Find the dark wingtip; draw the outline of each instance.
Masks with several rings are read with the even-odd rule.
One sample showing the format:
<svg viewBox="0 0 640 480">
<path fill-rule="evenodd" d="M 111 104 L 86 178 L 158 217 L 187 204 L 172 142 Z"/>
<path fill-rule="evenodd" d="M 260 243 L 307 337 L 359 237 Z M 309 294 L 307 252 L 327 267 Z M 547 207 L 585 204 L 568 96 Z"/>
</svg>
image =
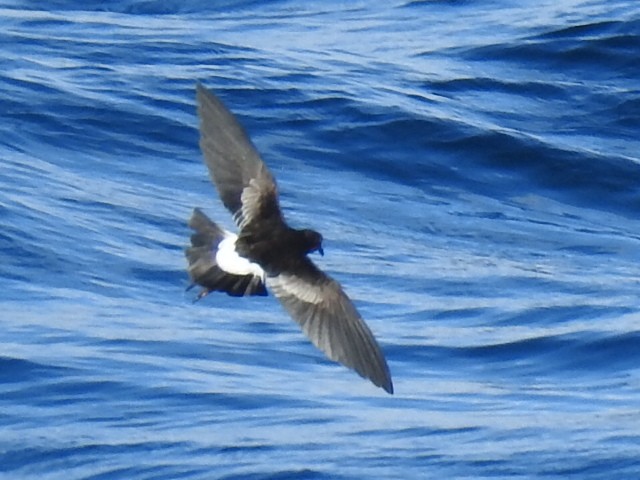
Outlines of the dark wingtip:
<svg viewBox="0 0 640 480">
<path fill-rule="evenodd" d="M 381 386 L 388 394 L 393 395 L 394 393 L 394 388 L 391 379 L 389 379 L 387 383 Z"/>
<path fill-rule="evenodd" d="M 391 375 L 385 360 L 384 363 L 384 370 L 380 371 L 376 374 L 367 377 L 373 383 L 384 390 L 388 393 L 392 395 L 394 394 L 394 387 L 392 381 Z"/>
<path fill-rule="evenodd" d="M 379 353 L 379 363 L 376 369 L 363 375 L 371 381 L 377 386 L 381 388 L 391 395 L 394 395 L 394 388 L 392 380 L 391 373 L 383 353 L 378 345 Z"/>
</svg>

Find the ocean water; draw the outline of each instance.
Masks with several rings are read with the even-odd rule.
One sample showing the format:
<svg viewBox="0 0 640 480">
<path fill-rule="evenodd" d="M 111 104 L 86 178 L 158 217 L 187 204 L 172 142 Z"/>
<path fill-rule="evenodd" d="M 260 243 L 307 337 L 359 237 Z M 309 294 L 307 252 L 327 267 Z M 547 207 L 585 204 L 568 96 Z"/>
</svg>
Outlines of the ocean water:
<svg viewBox="0 0 640 480">
<path fill-rule="evenodd" d="M 278 1 L 116 1 L 0 2 L 0 396 L 0 479 L 331 479 L 514 478 L 583 479 L 640 478 L 640 280 L 640 9 L 636 0 L 310 2 Z M 315 351 L 273 297 L 240 299 L 213 294 L 194 305 L 182 255 L 190 234 L 186 222 L 195 205 L 229 228 L 233 223 L 210 183 L 198 149 L 195 85 L 198 79 L 213 90 L 239 115 L 279 183 L 282 205 L 290 224 L 318 229 L 325 236 L 325 256 L 313 260 L 345 286 L 386 352 L 397 392 L 392 397 Z"/>
</svg>

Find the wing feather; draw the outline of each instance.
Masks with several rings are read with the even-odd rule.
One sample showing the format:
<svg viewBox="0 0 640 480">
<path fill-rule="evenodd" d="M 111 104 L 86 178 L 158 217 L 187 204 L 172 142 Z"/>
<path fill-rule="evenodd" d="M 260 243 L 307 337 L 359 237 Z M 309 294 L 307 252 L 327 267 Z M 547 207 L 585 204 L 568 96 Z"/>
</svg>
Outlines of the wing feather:
<svg viewBox="0 0 640 480">
<path fill-rule="evenodd" d="M 325 353 L 327 357 L 352 369 L 389 393 L 394 393 L 390 372 L 383 353 L 372 333 L 338 283 L 315 267 L 311 261 L 307 259 L 305 265 L 294 272 L 283 272 L 276 276 L 267 277 L 267 285 L 315 346 Z"/>
<path fill-rule="evenodd" d="M 223 203 L 233 215 L 236 222 L 241 229 L 257 218 L 266 218 L 272 216 L 281 216 L 278 201 L 277 187 L 274 179 L 242 126 L 235 117 L 220 100 L 202 85 L 197 83 L 197 100 L 200 123 L 200 147 L 211 178 L 217 189 Z"/>
</svg>

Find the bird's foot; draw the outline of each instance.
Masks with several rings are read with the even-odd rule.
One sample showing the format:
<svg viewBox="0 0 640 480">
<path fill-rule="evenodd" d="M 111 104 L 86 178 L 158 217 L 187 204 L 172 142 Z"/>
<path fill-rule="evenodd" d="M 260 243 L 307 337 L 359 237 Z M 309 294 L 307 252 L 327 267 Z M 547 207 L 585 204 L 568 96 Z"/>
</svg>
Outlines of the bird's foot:
<svg viewBox="0 0 640 480">
<path fill-rule="evenodd" d="M 193 303 L 195 303 L 208 295 L 211 291 L 210 289 L 204 288 L 198 293 L 196 297 L 193 301 Z"/>
</svg>

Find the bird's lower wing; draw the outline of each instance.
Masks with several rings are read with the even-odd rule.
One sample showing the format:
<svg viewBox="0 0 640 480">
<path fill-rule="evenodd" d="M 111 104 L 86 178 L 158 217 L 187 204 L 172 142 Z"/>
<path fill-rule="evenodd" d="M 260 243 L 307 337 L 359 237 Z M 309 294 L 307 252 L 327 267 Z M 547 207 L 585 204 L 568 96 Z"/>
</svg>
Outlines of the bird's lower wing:
<svg viewBox="0 0 640 480">
<path fill-rule="evenodd" d="M 338 283 L 316 268 L 309 260 L 305 266 L 294 273 L 284 272 L 276 276 L 267 277 L 267 286 L 279 300 L 315 346 L 325 353 L 327 357 L 352 369 L 389 393 L 394 393 L 390 372 L 383 353 L 370 330 Z"/>
</svg>

